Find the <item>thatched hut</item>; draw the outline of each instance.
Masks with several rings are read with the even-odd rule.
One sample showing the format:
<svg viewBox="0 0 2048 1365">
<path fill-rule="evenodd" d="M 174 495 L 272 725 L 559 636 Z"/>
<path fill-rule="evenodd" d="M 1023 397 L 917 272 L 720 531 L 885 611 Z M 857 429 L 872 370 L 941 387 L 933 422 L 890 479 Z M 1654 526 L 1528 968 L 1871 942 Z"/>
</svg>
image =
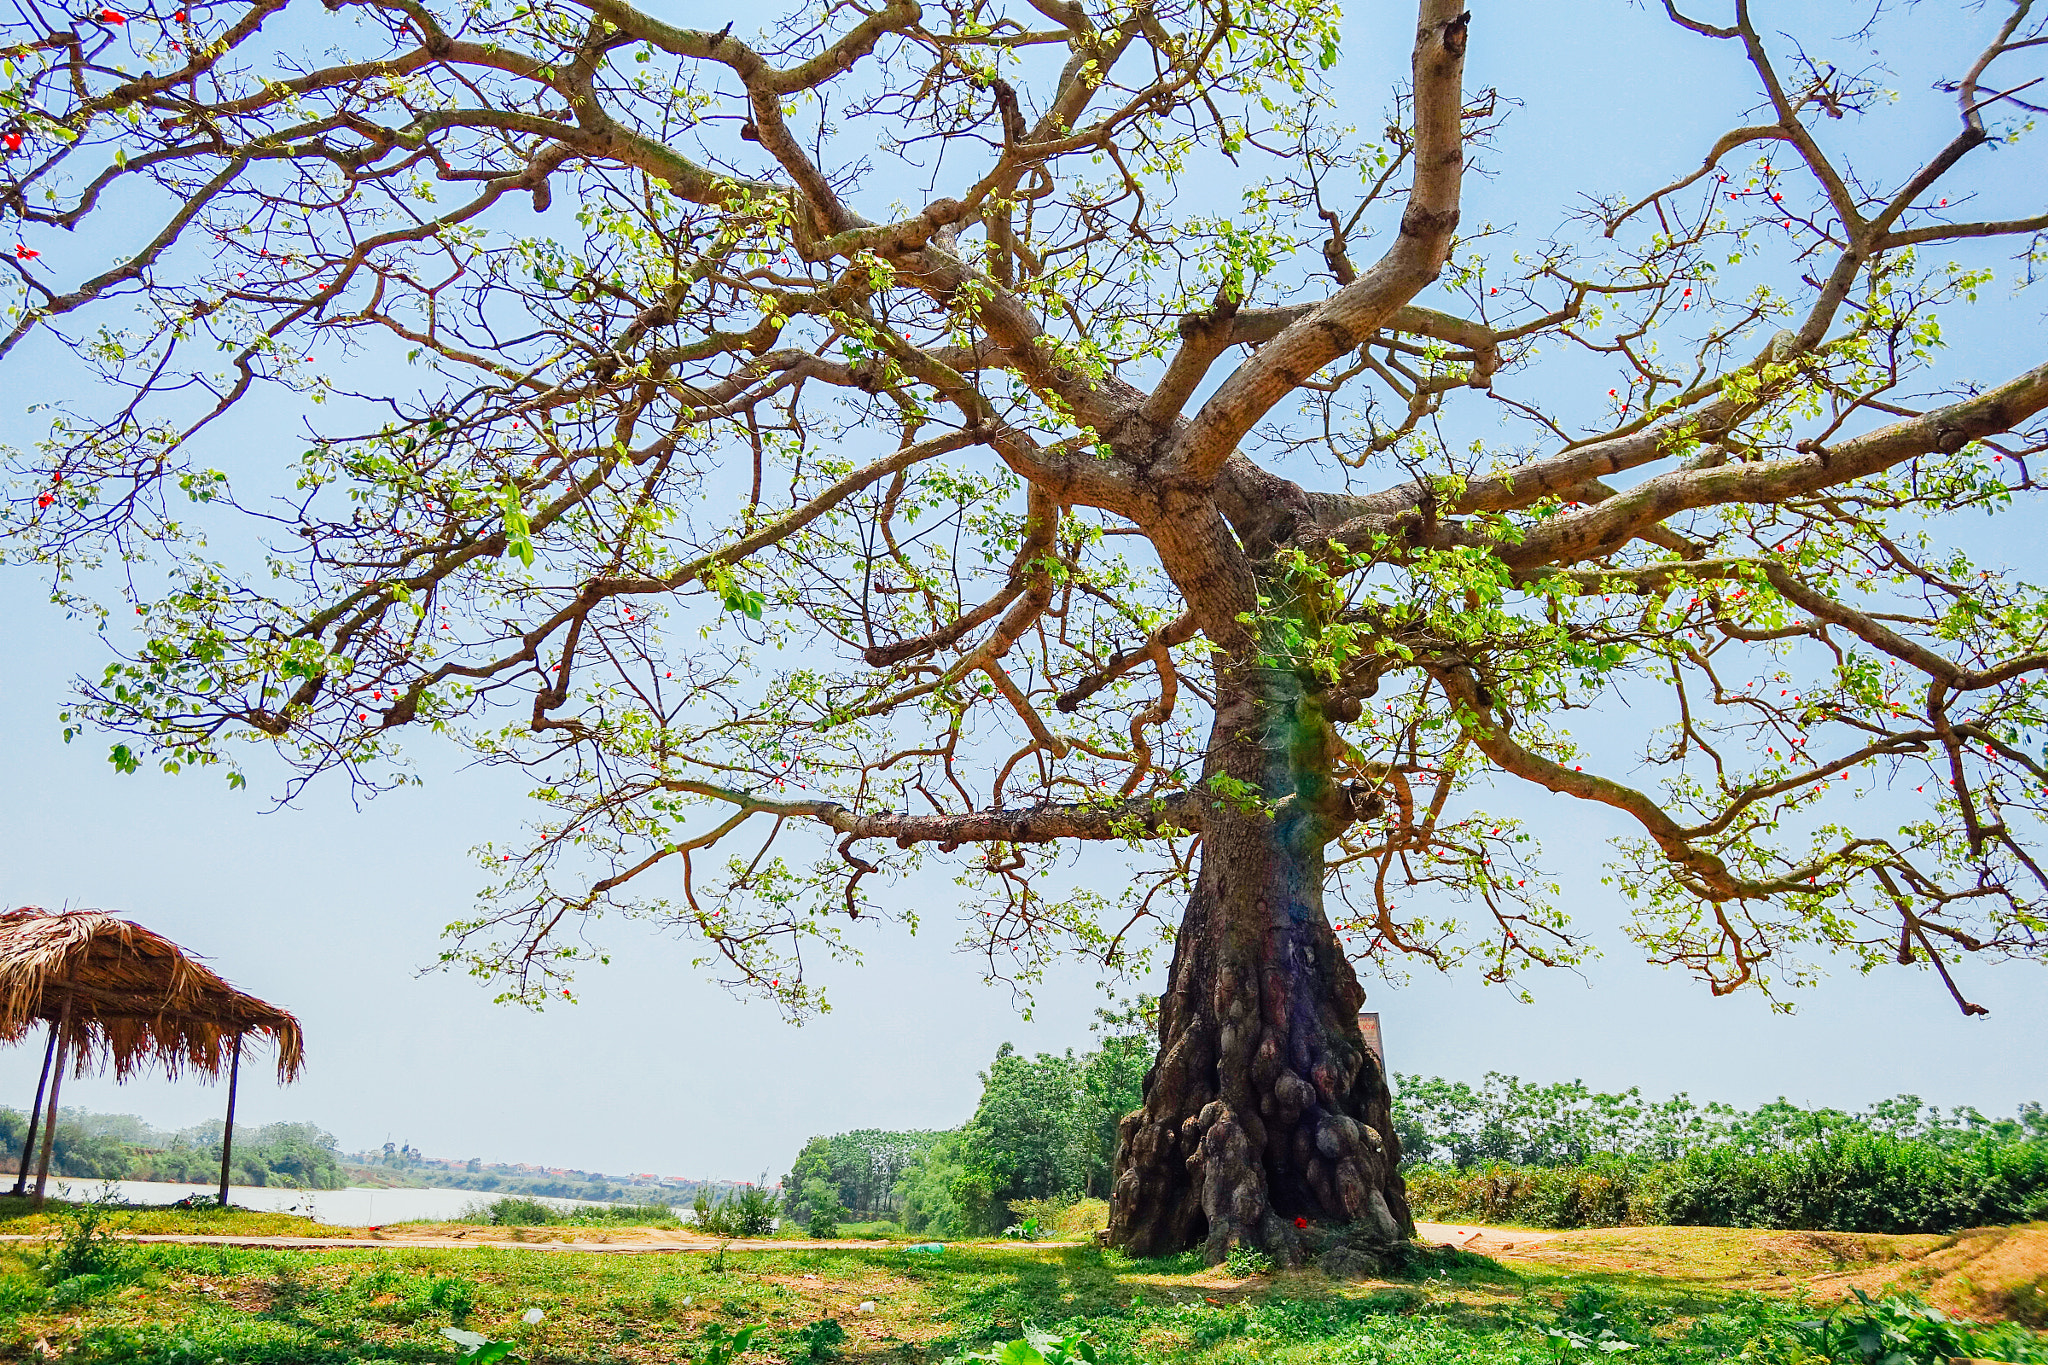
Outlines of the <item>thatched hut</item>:
<svg viewBox="0 0 2048 1365">
<path fill-rule="evenodd" d="M 110 1066 L 118 1080 L 148 1066 L 160 1066 L 172 1078 L 191 1070 L 217 1079 L 225 1068 L 230 1078 L 219 1197 L 225 1204 L 240 1058 L 248 1035 L 267 1036 L 274 1049 L 280 1082 L 296 1079 L 304 1063 L 301 1025 L 289 1012 L 238 990 L 177 945 L 140 925 L 94 910 L 50 911 L 26 907 L 0 913 L 0 1042 L 21 1042 L 40 1020 L 49 1025 L 45 1060 L 13 1193 L 23 1194 L 40 1126 L 42 1142 L 33 1192 L 39 1204 L 45 1192 L 62 1076 L 95 1074 Z"/>
</svg>

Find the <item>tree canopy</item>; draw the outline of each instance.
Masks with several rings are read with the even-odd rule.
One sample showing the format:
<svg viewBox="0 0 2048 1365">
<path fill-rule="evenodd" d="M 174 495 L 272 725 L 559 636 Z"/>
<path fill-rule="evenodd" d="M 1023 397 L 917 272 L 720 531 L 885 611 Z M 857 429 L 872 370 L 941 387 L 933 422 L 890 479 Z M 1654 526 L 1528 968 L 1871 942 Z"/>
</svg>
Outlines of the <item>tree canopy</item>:
<svg viewBox="0 0 2048 1365">
<path fill-rule="evenodd" d="M 0 211 L 12 230 L 5 362 L 67 345 L 97 386 L 10 460 L 6 553 L 49 573 L 60 601 L 100 618 L 113 661 L 81 684 L 70 725 L 114 733 L 113 762 L 242 770 L 253 742 L 290 766 L 286 790 L 330 770 L 372 790 L 406 778 L 400 740 L 425 731 L 524 774 L 554 813 L 525 841 L 485 852 L 492 882 L 449 954 L 528 1001 L 565 989 L 590 915 L 617 908 L 684 930 L 725 977 L 806 1010 L 805 956 L 848 949 L 851 920 L 916 914 L 881 888 L 930 856 L 963 850 L 970 939 L 995 973 L 1028 975 L 1063 948 L 1135 964 L 1231 821 L 1302 830 L 1326 855 L 1345 952 L 1476 964 L 1496 980 L 1583 950 L 1522 829 L 1476 807 L 1486 785 L 1510 780 L 1624 813 L 1641 831 L 1618 851 L 1643 951 L 1724 991 L 1799 980 L 1826 954 L 1921 965 L 2042 953 L 2044 598 L 2037 583 L 1973 555 L 1956 519 L 2028 506 L 2048 386 L 2036 333 L 2012 335 L 2002 372 L 1935 377 L 1943 324 L 1991 281 L 1986 250 L 2040 259 L 2040 180 L 2010 173 L 2048 31 L 2028 0 L 1957 15 L 1983 32 L 1944 127 L 1899 114 L 1866 52 L 1882 37 L 1784 36 L 1746 0 L 1644 17 L 1745 57 L 1754 120 L 1672 157 L 1665 184 L 1568 186 L 1515 230 L 1460 219 L 1466 159 L 1484 159 L 1507 103 L 1462 79 L 1487 14 L 1421 0 L 1411 76 L 1379 111 L 1340 104 L 1337 11 L 1305 0 L 833 0 L 699 30 L 616 0 L 161 0 L 68 13 L 28 4 L 6 20 Z M 1626 698 L 1659 726 L 1636 769 L 1593 771 L 1566 718 Z M 1072 839 L 1122 845 L 1137 870 L 1119 887 L 1062 881 L 1058 849 Z M 1858 821 L 1858 793 L 1915 791 L 1916 813 L 1889 828 Z M 1879 125 L 1880 150 L 1852 163 L 1835 132 Z M 1370 41 L 1410 37 L 1407 20 L 1372 14 Z"/>
</svg>

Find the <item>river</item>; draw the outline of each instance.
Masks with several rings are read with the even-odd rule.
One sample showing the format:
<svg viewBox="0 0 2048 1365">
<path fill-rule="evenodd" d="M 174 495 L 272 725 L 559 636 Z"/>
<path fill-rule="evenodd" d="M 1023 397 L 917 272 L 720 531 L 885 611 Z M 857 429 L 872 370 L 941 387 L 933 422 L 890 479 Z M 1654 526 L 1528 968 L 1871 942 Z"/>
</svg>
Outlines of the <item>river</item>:
<svg viewBox="0 0 2048 1365">
<path fill-rule="evenodd" d="M 350 1187 L 334 1190 L 311 1191 L 277 1187 L 230 1186 L 229 1203 L 240 1208 L 301 1214 L 323 1224 L 352 1227 L 385 1225 L 418 1220 L 446 1220 L 504 1196 L 494 1193 L 459 1189 Z M 118 1201 L 136 1205 L 170 1204 L 191 1194 L 216 1194 L 218 1186 L 136 1181 L 97 1181 L 52 1176 L 49 1193 L 65 1200 L 91 1199 L 110 1187 Z M 540 1201 L 561 1209 L 579 1206 L 602 1207 L 597 1201 L 549 1198 Z"/>
</svg>

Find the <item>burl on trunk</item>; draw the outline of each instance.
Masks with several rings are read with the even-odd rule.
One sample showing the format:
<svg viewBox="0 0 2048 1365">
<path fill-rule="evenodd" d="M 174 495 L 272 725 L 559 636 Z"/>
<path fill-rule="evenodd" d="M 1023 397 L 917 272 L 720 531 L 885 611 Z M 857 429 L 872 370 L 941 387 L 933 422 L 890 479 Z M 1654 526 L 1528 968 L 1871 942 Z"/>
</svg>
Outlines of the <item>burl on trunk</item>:
<svg viewBox="0 0 2048 1365">
<path fill-rule="evenodd" d="M 1377 806 L 1371 794 L 1338 786 L 1331 774 L 1336 738 L 1317 695 L 1290 671 L 1244 669 L 1227 682 L 1210 756 L 1210 790 L 1244 791 L 1223 800 L 1205 816 L 1201 871 L 1179 934 L 1160 1014 L 1160 1053 L 1145 1081 L 1143 1108 L 1123 1120 L 1112 1201 L 1110 1241 L 1135 1256 L 1161 1255 L 1200 1245 L 1213 1264 L 1239 1243 L 1262 1248 L 1284 1264 L 1300 1264 L 1308 1243 L 1295 1220 L 1348 1228 L 1388 1247 L 1413 1235 L 1383 1069 L 1364 1041 L 1356 1017 L 1365 995 L 1323 910 L 1324 846 L 1349 820 Z"/>
</svg>

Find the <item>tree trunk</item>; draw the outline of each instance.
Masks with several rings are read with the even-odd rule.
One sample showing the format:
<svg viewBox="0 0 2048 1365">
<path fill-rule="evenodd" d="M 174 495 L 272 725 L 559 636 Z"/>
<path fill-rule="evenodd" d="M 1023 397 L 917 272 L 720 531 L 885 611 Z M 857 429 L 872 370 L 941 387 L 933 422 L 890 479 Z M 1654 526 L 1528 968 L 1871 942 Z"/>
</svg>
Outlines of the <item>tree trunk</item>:
<svg viewBox="0 0 2048 1365">
<path fill-rule="evenodd" d="M 1238 668 L 1225 677 L 1210 754 L 1210 791 L 1219 772 L 1256 788 L 1264 803 L 1223 802 L 1205 816 L 1201 868 L 1178 938 L 1168 986 L 1160 1004 L 1160 1051 L 1144 1083 L 1144 1108 L 1123 1119 L 1113 1188 L 1110 1241 L 1134 1256 L 1156 1256 L 1200 1246 L 1212 1264 L 1240 1242 L 1263 1249 L 1284 1264 L 1297 1265 L 1340 1224 L 1351 1239 L 1390 1247 L 1412 1236 L 1386 1077 L 1365 1043 L 1356 1018 L 1365 995 L 1323 910 L 1324 846 L 1356 814 L 1375 807 L 1368 793 L 1338 789 L 1330 775 L 1337 742 L 1318 698 L 1288 671 Z"/>
</svg>

